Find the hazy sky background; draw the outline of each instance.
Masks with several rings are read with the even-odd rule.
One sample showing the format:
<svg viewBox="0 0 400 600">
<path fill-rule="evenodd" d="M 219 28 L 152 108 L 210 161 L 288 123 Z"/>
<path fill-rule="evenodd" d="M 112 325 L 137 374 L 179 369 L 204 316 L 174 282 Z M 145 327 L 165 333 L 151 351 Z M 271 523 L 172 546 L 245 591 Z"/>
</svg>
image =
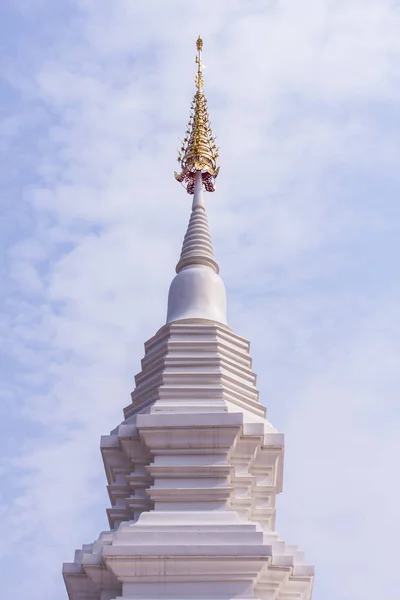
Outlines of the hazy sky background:
<svg viewBox="0 0 400 600">
<path fill-rule="evenodd" d="M 392 0 L 228 0 L 193 2 L 173 0 L 3 0 L 0 5 L 0 265 L 1 283 L 0 344 L 0 516 L 0 595 L 15 600 L 65 600 L 60 563 L 73 560 L 74 549 L 94 540 L 107 525 L 105 510 L 109 504 L 99 449 L 99 437 L 120 422 L 143 354 L 143 344 L 165 321 L 167 294 L 190 212 L 190 198 L 173 179 L 179 136 L 183 136 L 194 86 L 194 43 L 199 32 L 204 38 L 205 83 L 212 123 L 221 151 L 217 193 L 205 196 L 216 254 L 228 291 L 230 323 L 235 331 L 250 339 L 259 388 L 271 422 L 287 435 L 284 492 L 278 501 L 277 529 L 286 540 L 306 550 L 307 562 L 316 565 L 315 600 L 398 600 L 399 479 L 400 299 L 399 271 L 400 3 Z"/>
</svg>

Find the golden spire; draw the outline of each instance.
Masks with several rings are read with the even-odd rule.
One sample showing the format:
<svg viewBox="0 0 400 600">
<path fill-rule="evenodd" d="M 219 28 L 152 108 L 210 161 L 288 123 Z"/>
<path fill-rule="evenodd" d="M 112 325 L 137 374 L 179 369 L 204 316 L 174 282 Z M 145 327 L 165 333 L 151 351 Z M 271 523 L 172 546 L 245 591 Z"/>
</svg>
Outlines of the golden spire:
<svg viewBox="0 0 400 600">
<path fill-rule="evenodd" d="M 197 71 L 195 81 L 197 90 L 194 96 L 191 106 L 191 112 L 184 138 L 178 157 L 178 161 L 181 165 L 181 173 L 175 173 L 175 178 L 185 186 L 189 194 L 193 194 L 196 172 L 202 172 L 202 181 L 206 190 L 211 192 L 215 190 L 215 179 L 219 172 L 216 162 L 218 155 L 218 150 L 211 129 L 207 107 L 207 101 L 203 91 L 203 70 L 204 66 L 201 61 L 201 54 L 203 46 L 203 42 L 200 35 L 196 42 L 197 53 L 196 57 Z"/>
</svg>

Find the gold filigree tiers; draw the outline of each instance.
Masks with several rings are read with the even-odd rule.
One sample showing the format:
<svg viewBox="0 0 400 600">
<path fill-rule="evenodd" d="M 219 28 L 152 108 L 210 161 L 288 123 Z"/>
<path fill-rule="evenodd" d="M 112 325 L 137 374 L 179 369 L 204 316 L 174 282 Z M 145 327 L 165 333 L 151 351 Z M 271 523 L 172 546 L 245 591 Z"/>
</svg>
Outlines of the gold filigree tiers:
<svg viewBox="0 0 400 600">
<path fill-rule="evenodd" d="M 196 43 L 198 52 L 196 59 L 198 69 L 195 81 L 197 89 L 191 105 L 191 112 L 184 138 L 178 157 L 182 169 L 179 174 L 175 172 L 175 178 L 185 186 L 189 194 L 193 194 L 196 172 L 202 172 L 202 178 L 206 191 L 213 192 L 215 189 L 215 179 L 219 173 L 219 169 L 216 162 L 219 156 L 217 147 L 212 132 L 207 107 L 207 100 L 203 92 L 203 76 L 202 74 L 203 66 L 201 62 L 201 52 L 203 43 L 200 36 Z"/>
</svg>

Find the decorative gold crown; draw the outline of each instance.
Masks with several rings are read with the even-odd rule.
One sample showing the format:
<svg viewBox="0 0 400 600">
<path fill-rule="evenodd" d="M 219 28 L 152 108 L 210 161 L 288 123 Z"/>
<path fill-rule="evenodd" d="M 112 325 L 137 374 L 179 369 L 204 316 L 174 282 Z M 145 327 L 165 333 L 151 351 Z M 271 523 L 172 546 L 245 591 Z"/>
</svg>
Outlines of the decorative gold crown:
<svg viewBox="0 0 400 600">
<path fill-rule="evenodd" d="M 201 61 L 201 54 L 203 46 L 203 41 L 199 35 L 196 43 L 197 53 L 196 57 L 197 69 L 195 80 L 197 90 L 192 101 L 190 117 L 178 157 L 178 161 L 181 165 L 181 173 L 174 173 L 176 179 L 185 186 L 189 194 L 193 194 L 196 172 L 202 172 L 202 180 L 206 190 L 211 192 L 215 191 L 215 179 L 218 175 L 219 169 L 216 164 L 219 154 L 211 128 L 207 107 L 207 100 L 203 91 L 203 70 L 204 66 Z"/>
</svg>

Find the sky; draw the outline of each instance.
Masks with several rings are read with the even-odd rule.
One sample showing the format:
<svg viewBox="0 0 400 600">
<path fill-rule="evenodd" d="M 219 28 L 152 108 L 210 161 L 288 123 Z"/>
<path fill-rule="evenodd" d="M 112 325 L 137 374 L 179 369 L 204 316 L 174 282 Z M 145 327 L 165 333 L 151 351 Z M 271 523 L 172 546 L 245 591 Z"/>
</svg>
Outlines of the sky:
<svg viewBox="0 0 400 600">
<path fill-rule="evenodd" d="M 398 515 L 400 438 L 400 289 L 399 280 L 400 2 L 392 0 L 227 0 L 194 2 L 150 0 L 3 0 L 0 6 L 0 510 L 0 576 L 2 595 L 18 600 L 60 600 L 66 598 L 60 564 L 73 560 L 74 550 L 94 540 L 107 526 L 105 510 L 109 505 L 99 447 L 100 437 L 121 422 L 143 354 L 143 345 L 165 322 L 167 295 L 190 212 L 190 198 L 173 178 L 179 141 L 184 132 L 194 87 L 195 41 L 200 32 L 204 40 L 205 86 L 214 133 L 220 147 L 220 172 L 215 193 L 205 195 L 216 256 L 228 291 L 229 326 L 249 340 L 261 397 L 271 422 L 286 435 L 284 490 L 277 502 L 277 529 L 287 542 L 300 545 L 316 572 L 313 600 L 398 600 L 397 561 L 400 529 Z"/>
</svg>

